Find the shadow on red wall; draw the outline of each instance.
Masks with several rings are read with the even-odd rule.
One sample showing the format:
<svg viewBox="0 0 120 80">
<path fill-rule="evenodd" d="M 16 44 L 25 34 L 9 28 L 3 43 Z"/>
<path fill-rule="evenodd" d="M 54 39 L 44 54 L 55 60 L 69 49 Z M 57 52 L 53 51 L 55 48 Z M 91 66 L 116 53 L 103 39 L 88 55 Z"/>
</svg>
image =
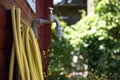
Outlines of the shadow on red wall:
<svg viewBox="0 0 120 80">
<path fill-rule="evenodd" d="M 11 34 L 12 30 L 10 29 L 11 25 L 10 22 L 10 18 L 7 16 L 10 16 L 6 14 L 7 12 L 4 8 L 0 6 L 0 80 L 8 80 L 8 76 L 9 66 L 9 62 L 11 50 L 12 40 L 12 32 Z"/>
</svg>

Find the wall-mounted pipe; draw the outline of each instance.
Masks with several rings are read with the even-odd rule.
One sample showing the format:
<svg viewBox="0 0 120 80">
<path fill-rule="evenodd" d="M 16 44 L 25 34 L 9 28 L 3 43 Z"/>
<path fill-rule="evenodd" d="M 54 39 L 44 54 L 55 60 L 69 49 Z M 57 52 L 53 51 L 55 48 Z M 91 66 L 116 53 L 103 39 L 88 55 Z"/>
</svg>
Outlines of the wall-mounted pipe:
<svg viewBox="0 0 120 80">
<path fill-rule="evenodd" d="M 36 38 L 38 37 L 37 28 L 37 26 L 43 24 L 47 23 L 48 25 L 49 21 L 47 20 L 46 20 L 38 18 L 39 19 L 34 19 L 32 22 L 32 28 Z"/>
<path fill-rule="evenodd" d="M 61 26 L 58 18 L 53 15 L 53 8 L 49 7 L 50 11 L 49 16 L 49 20 L 41 19 L 42 18 L 36 19 L 35 18 L 32 22 L 32 27 L 35 34 L 35 37 L 38 37 L 37 30 L 37 26 L 40 25 L 45 24 L 48 23 L 46 24 L 54 22 L 56 23 L 55 31 L 56 29 L 56 36 L 57 36 L 59 41 L 63 40 L 62 39 L 63 34 L 62 33 L 62 26 Z"/>
</svg>

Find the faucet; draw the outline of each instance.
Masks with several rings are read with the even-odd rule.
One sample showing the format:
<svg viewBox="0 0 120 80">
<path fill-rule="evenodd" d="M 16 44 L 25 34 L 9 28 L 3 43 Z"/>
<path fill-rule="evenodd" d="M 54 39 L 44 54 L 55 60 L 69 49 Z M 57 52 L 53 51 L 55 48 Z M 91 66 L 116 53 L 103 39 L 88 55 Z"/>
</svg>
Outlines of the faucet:
<svg viewBox="0 0 120 80">
<path fill-rule="evenodd" d="M 56 37 L 58 37 L 58 40 L 61 41 L 62 41 L 62 35 L 63 37 L 62 30 L 62 26 L 61 26 L 58 18 L 53 15 L 53 8 L 51 7 L 49 7 L 50 12 L 49 15 L 49 20 L 41 19 L 42 18 L 34 19 L 32 22 L 32 28 L 34 32 L 36 38 L 37 36 L 38 38 L 37 27 L 38 25 L 47 24 L 51 24 L 49 23 L 55 22 L 56 24 L 55 31 L 56 29 Z"/>
</svg>

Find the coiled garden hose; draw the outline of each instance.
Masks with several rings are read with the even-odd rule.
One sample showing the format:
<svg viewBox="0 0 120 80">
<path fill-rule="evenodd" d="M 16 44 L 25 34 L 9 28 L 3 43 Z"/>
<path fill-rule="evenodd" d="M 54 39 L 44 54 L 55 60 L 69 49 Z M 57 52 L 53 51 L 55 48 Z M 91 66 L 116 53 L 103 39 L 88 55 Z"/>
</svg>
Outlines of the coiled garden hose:
<svg viewBox="0 0 120 80">
<path fill-rule="evenodd" d="M 13 80 L 14 63 L 15 57 L 16 57 L 18 68 L 19 76 L 20 80 L 44 80 L 43 76 L 42 63 L 40 52 L 39 46 L 37 41 L 36 41 L 34 33 L 31 27 L 21 26 L 21 10 L 19 8 L 15 8 L 15 6 L 13 6 L 11 10 L 12 21 L 13 37 L 13 43 L 11 53 L 10 65 L 9 70 L 9 80 Z"/>
</svg>

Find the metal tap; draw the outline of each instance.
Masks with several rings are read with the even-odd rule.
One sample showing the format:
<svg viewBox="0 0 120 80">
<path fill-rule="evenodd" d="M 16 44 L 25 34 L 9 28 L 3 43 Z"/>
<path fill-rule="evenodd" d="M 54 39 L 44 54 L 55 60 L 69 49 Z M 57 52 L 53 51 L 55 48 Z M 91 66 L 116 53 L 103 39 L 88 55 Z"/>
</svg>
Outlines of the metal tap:
<svg viewBox="0 0 120 80">
<path fill-rule="evenodd" d="M 57 36 L 59 41 L 62 41 L 62 35 L 63 37 L 62 29 L 62 25 L 61 27 L 59 19 L 55 16 L 53 14 L 53 8 L 51 7 L 49 7 L 50 11 L 50 15 L 49 13 L 50 18 L 50 22 L 55 22 L 56 24 L 55 31 L 56 29 L 56 36 Z"/>
<path fill-rule="evenodd" d="M 40 25 L 44 24 L 48 24 L 54 22 L 56 23 L 56 28 L 55 26 L 56 33 L 56 37 L 58 37 L 58 40 L 61 41 L 62 41 L 62 36 L 63 36 L 62 32 L 62 28 L 60 24 L 59 19 L 53 15 L 53 8 L 51 7 L 49 7 L 50 12 L 49 15 L 49 20 L 41 19 L 42 18 L 36 19 L 35 18 L 32 22 L 32 27 L 35 34 L 35 37 L 38 37 L 37 30 L 37 25 L 39 25 L 40 23 Z"/>
</svg>

